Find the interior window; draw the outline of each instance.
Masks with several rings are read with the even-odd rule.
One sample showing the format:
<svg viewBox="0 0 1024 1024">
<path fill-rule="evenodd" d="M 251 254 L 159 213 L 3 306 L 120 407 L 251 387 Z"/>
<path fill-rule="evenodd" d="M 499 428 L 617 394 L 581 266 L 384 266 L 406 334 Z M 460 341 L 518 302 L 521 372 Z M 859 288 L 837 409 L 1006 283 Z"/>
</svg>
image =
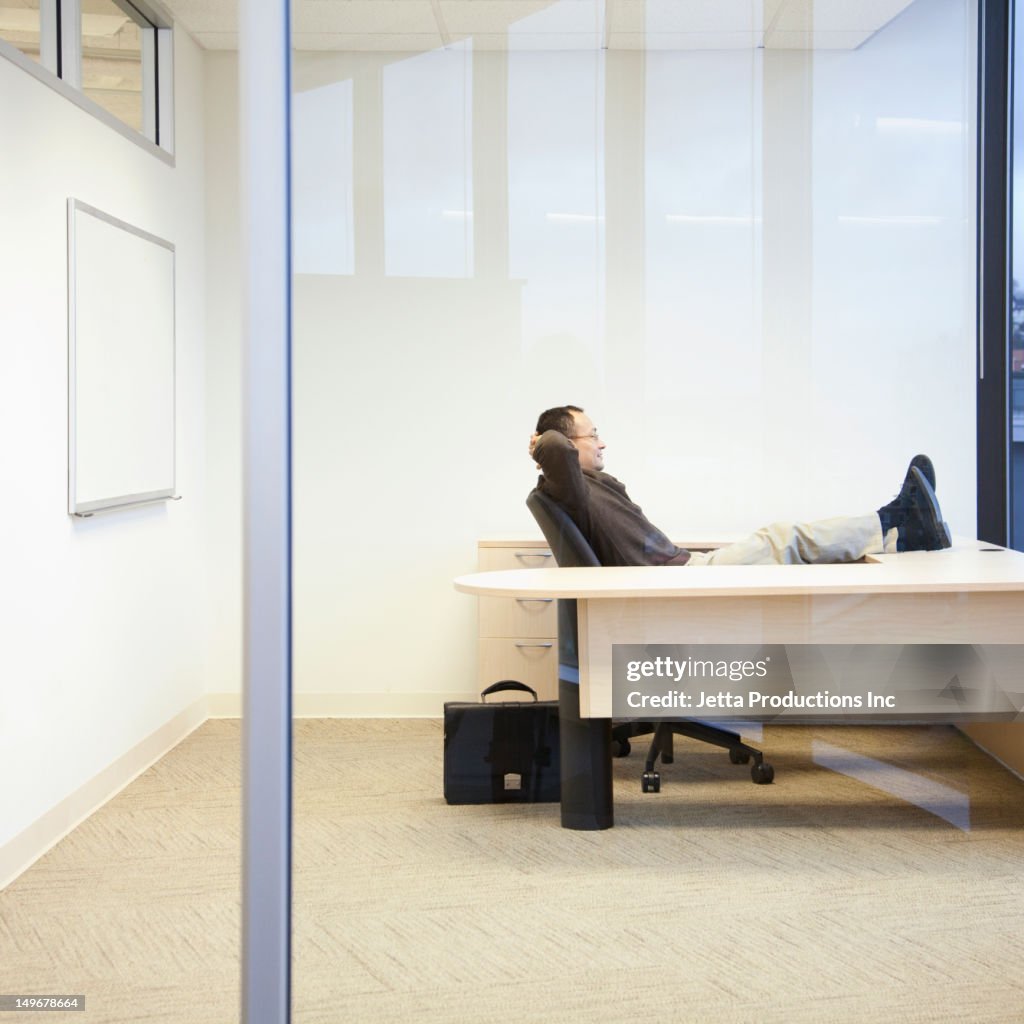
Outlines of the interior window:
<svg viewBox="0 0 1024 1024">
<path fill-rule="evenodd" d="M 112 0 L 83 0 L 81 22 L 82 92 L 117 118 L 140 132 L 145 132 L 145 91 L 142 83 L 149 70 L 143 66 L 151 58 L 152 48 L 145 36 L 154 32 L 154 27 L 127 3 L 116 3 Z"/>
<path fill-rule="evenodd" d="M 41 17 L 38 0 L 0 0 L 0 38 L 9 43 L 33 60 L 40 62 Z"/>
</svg>

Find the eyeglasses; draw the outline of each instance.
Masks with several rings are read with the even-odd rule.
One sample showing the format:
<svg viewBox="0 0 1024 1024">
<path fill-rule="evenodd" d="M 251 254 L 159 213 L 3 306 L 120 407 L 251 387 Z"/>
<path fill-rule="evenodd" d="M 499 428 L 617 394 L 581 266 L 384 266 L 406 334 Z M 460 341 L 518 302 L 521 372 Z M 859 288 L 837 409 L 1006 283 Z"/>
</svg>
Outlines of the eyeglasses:
<svg viewBox="0 0 1024 1024">
<path fill-rule="evenodd" d="M 596 442 L 600 442 L 600 436 L 596 430 L 591 433 L 583 435 L 575 435 L 569 439 L 574 440 L 587 439 Z"/>
</svg>

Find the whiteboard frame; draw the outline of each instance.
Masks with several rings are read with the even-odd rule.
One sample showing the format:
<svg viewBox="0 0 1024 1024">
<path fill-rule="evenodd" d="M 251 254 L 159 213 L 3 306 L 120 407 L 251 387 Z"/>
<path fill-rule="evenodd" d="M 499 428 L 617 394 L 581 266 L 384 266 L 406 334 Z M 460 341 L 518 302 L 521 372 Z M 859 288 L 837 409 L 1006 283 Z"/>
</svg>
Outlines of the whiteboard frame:
<svg viewBox="0 0 1024 1024">
<path fill-rule="evenodd" d="M 99 512 L 169 500 L 176 500 L 177 438 L 176 251 L 174 244 L 70 196 L 67 201 L 68 247 L 68 513 L 74 516 L 87 517 Z M 77 476 L 78 449 L 77 434 L 77 282 L 76 217 L 79 212 L 91 216 L 128 233 L 170 251 L 172 259 L 171 343 L 171 478 L 168 486 L 145 492 L 127 493 L 81 502 L 77 494 L 78 481 Z"/>
</svg>

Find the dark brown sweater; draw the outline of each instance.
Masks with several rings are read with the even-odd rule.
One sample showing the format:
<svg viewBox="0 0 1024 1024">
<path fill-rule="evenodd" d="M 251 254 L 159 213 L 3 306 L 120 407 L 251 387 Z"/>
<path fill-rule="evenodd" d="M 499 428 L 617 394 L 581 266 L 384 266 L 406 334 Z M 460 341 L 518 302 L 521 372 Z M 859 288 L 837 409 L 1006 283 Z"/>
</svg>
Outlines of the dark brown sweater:
<svg viewBox="0 0 1024 1024">
<path fill-rule="evenodd" d="M 579 453 L 566 436 L 552 429 L 538 438 L 532 455 L 543 471 L 537 486 L 564 507 L 589 542 L 602 566 L 661 565 L 684 554 L 665 534 L 647 520 L 640 507 L 631 501 L 622 482 L 602 471 L 583 471 L 579 464 Z"/>
</svg>

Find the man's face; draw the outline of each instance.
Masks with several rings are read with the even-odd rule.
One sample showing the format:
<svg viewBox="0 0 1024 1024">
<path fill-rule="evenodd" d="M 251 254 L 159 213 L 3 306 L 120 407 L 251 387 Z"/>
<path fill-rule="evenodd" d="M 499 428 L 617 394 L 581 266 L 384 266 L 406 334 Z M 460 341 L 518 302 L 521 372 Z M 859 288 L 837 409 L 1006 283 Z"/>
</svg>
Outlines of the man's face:
<svg viewBox="0 0 1024 1024">
<path fill-rule="evenodd" d="M 571 439 L 573 444 L 579 452 L 580 469 L 592 471 L 604 470 L 604 459 L 603 452 L 606 445 L 600 439 L 592 421 L 584 412 L 573 412 L 574 428 Z"/>
</svg>

